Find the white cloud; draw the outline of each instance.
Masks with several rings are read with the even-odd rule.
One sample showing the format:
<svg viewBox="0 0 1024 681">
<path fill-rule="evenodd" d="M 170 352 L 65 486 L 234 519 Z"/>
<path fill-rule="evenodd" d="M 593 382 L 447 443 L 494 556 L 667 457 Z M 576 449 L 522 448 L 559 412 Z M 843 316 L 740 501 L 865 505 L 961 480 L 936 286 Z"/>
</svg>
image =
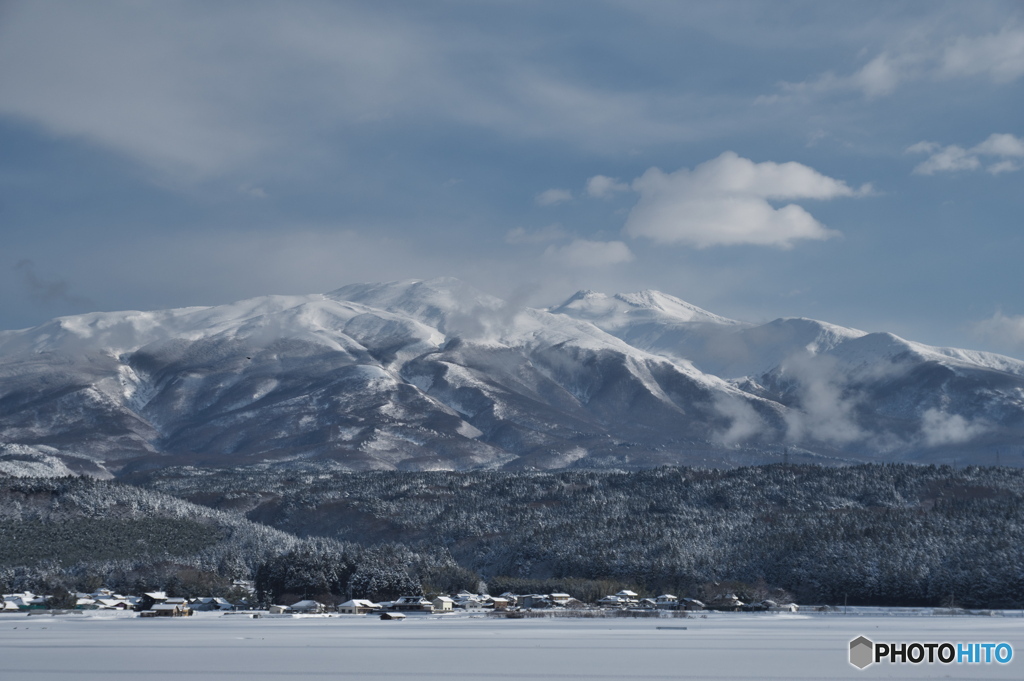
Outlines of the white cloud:
<svg viewBox="0 0 1024 681">
<path fill-rule="evenodd" d="M 844 182 L 824 175 L 807 166 L 797 163 L 754 162 L 731 152 L 725 153 L 690 170 L 685 168 L 670 174 L 652 167 L 631 185 L 641 195 L 626 221 L 625 232 L 634 237 L 646 237 L 660 243 L 679 243 L 703 248 L 718 245 L 752 244 L 791 247 L 793 241 L 804 239 L 826 239 L 839 234 L 826 228 L 802 207 L 791 203 L 777 208 L 769 202 L 796 199 L 826 199 L 861 196 L 870 192 L 870 185 L 855 191 Z"/>
<path fill-rule="evenodd" d="M 1009 351 L 1017 351 L 1024 350 L 1024 315 L 1007 315 L 997 312 L 990 318 L 976 323 L 973 327 L 974 334 L 980 338 L 996 345 Z"/>
<path fill-rule="evenodd" d="M 970 422 L 961 415 L 948 413 L 939 409 L 932 408 L 927 410 L 922 414 L 921 431 L 927 446 L 935 446 L 965 443 L 988 431 L 990 427 L 988 423 L 980 421 Z"/>
<path fill-rule="evenodd" d="M 1024 157 L 1024 139 L 1018 138 L 1011 134 L 998 134 L 993 134 L 983 142 L 972 149 L 973 152 L 981 154 L 1009 157 Z"/>
<path fill-rule="evenodd" d="M 957 76 L 987 75 L 997 82 L 1009 82 L 1024 75 L 1024 29 L 1008 28 L 994 34 L 974 37 L 961 36 L 943 53 L 941 70 L 944 75 Z"/>
<path fill-rule="evenodd" d="M 555 223 L 537 230 L 528 230 L 522 227 L 516 227 L 506 233 L 505 238 L 505 242 L 511 244 L 533 244 L 562 240 L 570 235 L 565 231 L 560 224 Z"/>
<path fill-rule="evenodd" d="M 601 267 L 633 261 L 634 256 L 626 244 L 620 241 L 605 242 L 582 239 L 575 239 L 565 246 L 549 246 L 544 253 L 545 257 L 561 264 L 573 267 Z"/>
<path fill-rule="evenodd" d="M 570 191 L 563 189 L 552 188 L 544 191 L 538 194 L 535 198 L 535 202 L 541 206 L 548 206 L 572 200 L 572 195 Z"/>
<path fill-rule="evenodd" d="M 828 355 L 811 355 L 795 354 L 784 361 L 780 367 L 781 375 L 792 382 L 800 402 L 800 408 L 787 411 L 785 415 L 788 437 L 793 441 L 800 441 L 807 437 L 840 445 L 848 444 L 864 437 L 865 433 L 856 422 L 856 407 L 865 397 L 855 391 L 849 394 L 844 385 L 845 377 L 836 360 Z"/>
<path fill-rule="evenodd" d="M 597 175 L 588 179 L 585 190 L 588 196 L 595 198 L 605 198 L 615 193 L 629 191 L 630 188 L 628 184 L 622 183 L 616 179 L 601 175 Z"/>
<path fill-rule="evenodd" d="M 931 175 L 937 172 L 947 172 L 963 170 L 977 170 L 981 165 L 980 160 L 965 149 L 956 145 L 950 145 L 935 152 L 927 159 L 914 168 L 913 174 Z M 921 148 L 920 143 L 908 149 L 908 153 L 916 147 Z"/>
<path fill-rule="evenodd" d="M 990 135 L 985 141 L 969 149 L 956 145 L 942 146 L 935 142 L 923 141 L 910 146 L 905 150 L 909 153 L 926 153 L 931 155 L 913 169 L 914 174 L 930 175 L 940 172 L 971 171 L 980 169 L 983 164 L 981 156 L 994 156 L 1002 159 L 987 166 L 987 171 L 994 175 L 1019 170 L 1021 165 L 1011 159 L 1024 158 L 1024 140 L 1011 134 L 998 133 Z"/>
</svg>

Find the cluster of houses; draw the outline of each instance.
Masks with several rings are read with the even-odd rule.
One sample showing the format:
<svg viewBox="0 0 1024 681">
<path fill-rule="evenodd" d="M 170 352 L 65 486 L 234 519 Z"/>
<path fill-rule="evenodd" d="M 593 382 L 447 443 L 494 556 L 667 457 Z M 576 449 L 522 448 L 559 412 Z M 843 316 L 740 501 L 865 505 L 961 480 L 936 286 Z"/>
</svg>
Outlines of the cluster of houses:
<svg viewBox="0 0 1024 681">
<path fill-rule="evenodd" d="M 336 606 L 329 606 L 314 600 L 304 600 L 288 605 L 271 605 L 269 614 L 321 614 L 331 612 L 343 614 L 379 614 L 386 619 L 402 619 L 409 613 L 481 612 L 538 610 L 545 609 L 585 609 L 591 607 L 565 593 L 535 594 L 515 594 L 507 592 L 497 596 L 474 594 L 464 591 L 452 596 L 438 596 L 429 599 L 422 596 L 405 596 L 393 601 L 374 602 L 366 599 L 351 599 Z M 140 596 L 125 596 L 104 588 L 92 593 L 76 593 L 75 610 L 138 610 L 142 617 L 169 617 L 188 616 L 197 611 L 224 611 L 249 610 L 252 606 L 246 599 L 233 604 L 224 598 L 210 597 L 189 599 L 170 597 L 163 591 L 148 592 Z M 597 608 L 627 610 L 750 611 L 797 612 L 797 604 L 779 604 L 770 600 L 745 603 L 731 593 L 719 595 L 705 603 L 692 598 L 680 598 L 668 593 L 652 598 L 642 598 L 630 589 L 598 599 Z M 0 599 L 0 611 L 20 611 L 46 609 L 48 597 L 25 592 L 18 594 L 4 594 Z"/>
<path fill-rule="evenodd" d="M 624 590 L 615 594 L 607 596 L 597 601 L 598 605 L 604 607 L 697 611 L 709 610 L 720 611 L 741 611 L 752 612 L 761 611 L 784 612 L 798 612 L 798 606 L 794 603 L 781 604 L 769 599 L 747 603 L 740 600 L 734 593 L 723 593 L 705 603 L 693 598 L 680 598 L 670 594 L 665 594 L 652 598 L 639 598 L 638 594 L 629 590 Z"/>
<path fill-rule="evenodd" d="M 196 611 L 230 611 L 252 607 L 246 600 L 234 603 L 219 597 L 209 597 L 188 599 L 170 597 L 164 592 L 159 591 L 149 592 L 139 596 L 118 594 L 104 587 L 92 593 L 76 593 L 74 610 L 139 611 L 141 616 L 187 616 Z M 44 610 L 50 608 L 50 597 L 27 592 L 12 594 L 3 594 L 0 598 L 0 612 Z"/>
<path fill-rule="evenodd" d="M 479 595 L 463 591 L 452 596 L 437 596 L 431 599 L 420 596 L 405 596 L 393 601 L 374 602 L 366 599 L 352 599 L 333 608 L 317 602 L 305 600 L 291 606 L 271 606 L 270 613 L 324 613 L 333 611 L 344 614 L 379 614 L 386 619 L 400 619 L 409 613 L 430 613 L 435 614 L 458 611 L 500 611 L 552 609 L 585 609 L 590 607 L 566 593 L 536 594 L 515 594 L 506 592 L 499 596 Z M 705 603 L 693 598 L 679 598 L 668 593 L 654 598 L 640 598 L 638 594 L 629 589 L 597 600 L 597 606 L 602 609 L 703 611 L 701 610 L 797 612 L 797 604 L 781 604 L 768 600 L 745 604 L 733 594 L 723 594 Z"/>
</svg>

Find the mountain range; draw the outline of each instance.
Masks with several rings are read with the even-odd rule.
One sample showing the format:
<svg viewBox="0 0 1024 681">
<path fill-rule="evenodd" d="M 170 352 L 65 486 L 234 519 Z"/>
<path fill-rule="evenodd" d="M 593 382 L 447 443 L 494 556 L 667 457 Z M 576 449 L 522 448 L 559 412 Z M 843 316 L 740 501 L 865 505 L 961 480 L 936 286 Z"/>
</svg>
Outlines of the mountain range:
<svg viewBox="0 0 1024 681">
<path fill-rule="evenodd" d="M 558 306 L 542 310 L 511 305 L 453 278 L 350 285 L 326 294 L 260 297 L 227 305 L 155 311 L 100 312 L 57 318 L 34 328 L 0 332 L 0 471 L 17 475 L 79 473 L 103 477 L 167 466 L 234 466 L 266 462 L 315 461 L 339 470 L 462 470 L 475 469 L 642 468 L 668 464 L 727 466 L 792 461 L 838 464 L 885 461 L 1024 465 L 1024 362 L 990 353 L 927 346 L 886 333 L 869 333 L 809 319 L 786 318 L 759 325 L 724 318 L 658 291 L 610 295 L 582 290 Z"/>
</svg>

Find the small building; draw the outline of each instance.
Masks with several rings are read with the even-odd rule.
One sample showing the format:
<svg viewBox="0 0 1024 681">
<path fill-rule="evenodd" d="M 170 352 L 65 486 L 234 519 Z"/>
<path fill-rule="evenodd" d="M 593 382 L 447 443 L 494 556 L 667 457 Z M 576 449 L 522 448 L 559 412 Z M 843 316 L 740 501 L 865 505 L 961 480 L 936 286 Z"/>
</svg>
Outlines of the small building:
<svg viewBox="0 0 1024 681">
<path fill-rule="evenodd" d="M 548 594 L 548 598 L 554 606 L 565 606 L 572 598 L 570 594 L 564 593 L 551 593 L 553 594 Z"/>
<path fill-rule="evenodd" d="M 392 610 L 400 612 L 433 612 L 433 603 L 420 596 L 403 596 L 392 604 Z"/>
<path fill-rule="evenodd" d="M 597 603 L 602 607 L 608 608 L 615 607 L 624 607 L 629 603 L 617 595 L 608 595 L 598 600 Z"/>
<path fill-rule="evenodd" d="M 192 612 L 187 606 L 175 603 L 160 603 L 153 606 L 151 610 L 156 617 L 172 617 L 191 616 Z"/>
<path fill-rule="evenodd" d="M 707 607 L 703 602 L 696 599 L 683 597 L 680 601 L 679 608 L 689 611 L 702 611 Z"/>
<path fill-rule="evenodd" d="M 504 592 L 499 596 L 507 600 L 509 606 L 515 606 L 518 601 L 518 596 L 510 592 Z"/>
<path fill-rule="evenodd" d="M 337 606 L 338 613 L 347 614 L 367 614 L 381 609 L 381 605 L 365 599 L 352 599 Z"/>
<path fill-rule="evenodd" d="M 520 595 L 518 599 L 518 604 L 521 609 L 542 609 L 551 607 L 552 603 L 548 596 L 543 594 L 528 594 L 524 595 Z"/>
<path fill-rule="evenodd" d="M 494 610 L 497 611 L 507 610 L 509 606 L 509 599 L 502 597 L 489 597 L 489 603 Z"/>
<path fill-rule="evenodd" d="M 198 611 L 230 611 L 235 608 L 230 602 L 223 598 L 219 597 L 202 597 L 194 599 L 190 604 L 191 609 Z"/>
<path fill-rule="evenodd" d="M 432 608 L 433 612 L 450 612 L 453 610 L 454 600 L 448 597 L 442 596 L 438 596 L 433 599 L 432 604 Z"/>
<path fill-rule="evenodd" d="M 283 614 L 290 613 L 291 611 L 290 607 L 285 605 L 270 605 L 267 611 L 271 614 Z"/>
<path fill-rule="evenodd" d="M 628 590 L 622 590 L 614 594 L 618 597 L 623 601 L 628 604 L 636 603 L 639 595 L 635 592 L 627 589 Z"/>
<path fill-rule="evenodd" d="M 728 593 L 718 595 L 708 603 L 707 607 L 714 610 L 725 611 L 738 611 L 742 609 L 745 604 L 734 594 Z"/>
<path fill-rule="evenodd" d="M 302 600 L 290 606 L 290 611 L 295 613 L 310 614 L 317 614 L 324 613 L 326 609 L 325 605 L 315 600 Z"/>
</svg>

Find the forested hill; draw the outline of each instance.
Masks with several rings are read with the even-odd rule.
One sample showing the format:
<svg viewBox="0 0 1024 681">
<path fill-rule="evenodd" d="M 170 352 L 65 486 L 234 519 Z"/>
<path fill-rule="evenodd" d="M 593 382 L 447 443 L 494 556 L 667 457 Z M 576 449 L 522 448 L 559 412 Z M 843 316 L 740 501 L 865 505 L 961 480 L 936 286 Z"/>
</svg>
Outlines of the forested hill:
<svg viewBox="0 0 1024 681">
<path fill-rule="evenodd" d="M 669 468 L 632 472 L 567 471 L 555 473 L 469 472 L 402 473 L 382 472 L 355 474 L 331 472 L 313 464 L 303 473 L 264 465 L 234 470 L 165 469 L 134 481 L 199 503 L 245 512 L 248 517 L 296 534 L 370 543 L 383 540 L 448 547 L 459 564 L 489 577 L 613 579 L 628 581 L 650 590 L 695 593 L 704 585 L 725 580 L 762 581 L 788 589 L 805 602 L 842 602 L 937 605 L 952 600 L 965 605 L 1020 606 L 1024 600 L 1024 471 L 1002 468 L 954 468 L 889 464 L 834 468 L 777 465 L 724 470 Z"/>
<path fill-rule="evenodd" d="M 85 478 L 17 478 L 0 476 L 0 568 L 52 569 L 56 574 L 68 571 L 82 573 L 135 572 L 152 576 L 152 566 L 162 564 L 190 565 L 194 569 L 244 577 L 269 555 L 299 547 L 306 542 L 286 533 L 248 520 L 240 516 L 187 502 L 166 494 L 115 483 Z"/>
</svg>

